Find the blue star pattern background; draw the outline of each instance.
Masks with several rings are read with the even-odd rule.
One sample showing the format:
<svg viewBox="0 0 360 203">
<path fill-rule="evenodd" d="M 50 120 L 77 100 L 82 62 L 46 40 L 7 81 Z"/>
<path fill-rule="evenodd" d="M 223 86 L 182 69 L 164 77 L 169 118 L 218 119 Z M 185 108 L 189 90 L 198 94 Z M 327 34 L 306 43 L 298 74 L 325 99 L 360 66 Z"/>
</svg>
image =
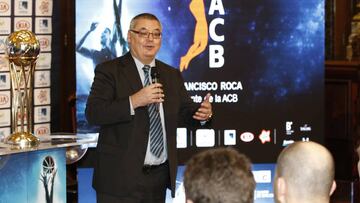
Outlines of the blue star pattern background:
<svg viewBox="0 0 360 203">
<path fill-rule="evenodd" d="M 273 15 L 274 19 L 270 21 L 263 21 L 258 23 L 255 21 L 249 22 L 248 30 L 256 35 L 256 25 L 260 25 L 259 29 L 272 30 L 272 35 L 258 37 L 247 40 L 249 44 L 259 45 L 261 58 L 264 58 L 264 64 L 266 68 L 263 73 L 258 75 L 258 83 L 253 85 L 255 86 L 254 96 L 260 96 L 268 94 L 262 90 L 265 87 L 273 89 L 272 99 L 277 100 L 286 100 L 289 95 L 307 92 L 319 85 L 318 80 L 322 81 L 323 74 L 324 48 L 324 2 L 320 1 L 292 1 L 291 7 L 288 2 L 281 4 Z M 258 10 L 264 10 L 261 6 Z M 287 9 L 289 8 L 296 8 L 298 9 Z"/>
</svg>

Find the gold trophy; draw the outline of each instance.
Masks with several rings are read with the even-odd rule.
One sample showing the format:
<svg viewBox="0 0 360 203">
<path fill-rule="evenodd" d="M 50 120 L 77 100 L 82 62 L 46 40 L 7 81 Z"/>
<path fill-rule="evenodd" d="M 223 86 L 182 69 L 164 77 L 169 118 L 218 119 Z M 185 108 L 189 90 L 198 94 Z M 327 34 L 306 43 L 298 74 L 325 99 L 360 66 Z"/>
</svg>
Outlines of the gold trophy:
<svg viewBox="0 0 360 203">
<path fill-rule="evenodd" d="M 39 41 L 31 31 L 21 30 L 10 34 L 6 40 L 6 52 L 9 62 L 11 82 L 11 95 L 12 99 L 11 122 L 11 130 L 12 134 L 8 137 L 7 137 L 5 142 L 8 144 L 14 145 L 20 148 L 29 148 L 37 146 L 40 142 L 38 138 L 33 134 L 33 102 L 34 72 L 37 60 L 40 50 L 40 45 Z"/>
</svg>

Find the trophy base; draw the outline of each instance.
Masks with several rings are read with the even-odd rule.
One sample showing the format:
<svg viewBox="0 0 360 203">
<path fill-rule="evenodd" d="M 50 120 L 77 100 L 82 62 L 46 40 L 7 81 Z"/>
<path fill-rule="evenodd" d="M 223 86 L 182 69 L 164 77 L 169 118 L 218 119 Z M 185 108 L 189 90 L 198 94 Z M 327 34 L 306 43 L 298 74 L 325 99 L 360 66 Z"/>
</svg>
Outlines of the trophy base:
<svg viewBox="0 0 360 203">
<path fill-rule="evenodd" d="M 29 148 L 38 146 L 40 142 L 39 138 L 38 138 L 34 135 L 32 133 L 26 132 L 17 132 L 19 133 L 14 133 L 9 136 L 4 143 L 14 145 L 20 148 Z"/>
</svg>

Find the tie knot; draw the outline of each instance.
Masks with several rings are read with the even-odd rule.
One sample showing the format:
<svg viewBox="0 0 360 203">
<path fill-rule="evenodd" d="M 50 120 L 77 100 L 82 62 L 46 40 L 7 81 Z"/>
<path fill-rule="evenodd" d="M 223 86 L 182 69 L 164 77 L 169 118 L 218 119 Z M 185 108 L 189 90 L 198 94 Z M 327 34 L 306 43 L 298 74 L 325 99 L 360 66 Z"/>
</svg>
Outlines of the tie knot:
<svg viewBox="0 0 360 203">
<path fill-rule="evenodd" d="M 149 65 L 145 65 L 143 68 L 144 73 L 148 74 L 150 69 L 150 66 Z"/>
</svg>

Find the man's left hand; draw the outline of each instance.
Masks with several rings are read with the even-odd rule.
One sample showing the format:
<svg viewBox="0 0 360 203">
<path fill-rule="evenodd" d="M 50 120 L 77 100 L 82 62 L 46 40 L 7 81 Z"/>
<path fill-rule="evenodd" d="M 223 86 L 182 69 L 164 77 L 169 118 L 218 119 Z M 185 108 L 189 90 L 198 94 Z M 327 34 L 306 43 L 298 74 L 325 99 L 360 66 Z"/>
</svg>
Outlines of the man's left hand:
<svg viewBox="0 0 360 203">
<path fill-rule="evenodd" d="M 212 115 L 212 106 L 210 102 L 209 103 L 209 99 L 211 95 L 212 94 L 208 93 L 205 98 L 203 102 L 202 102 L 200 107 L 197 111 L 193 116 L 194 119 L 201 121 L 207 121 L 211 119 Z"/>
</svg>

